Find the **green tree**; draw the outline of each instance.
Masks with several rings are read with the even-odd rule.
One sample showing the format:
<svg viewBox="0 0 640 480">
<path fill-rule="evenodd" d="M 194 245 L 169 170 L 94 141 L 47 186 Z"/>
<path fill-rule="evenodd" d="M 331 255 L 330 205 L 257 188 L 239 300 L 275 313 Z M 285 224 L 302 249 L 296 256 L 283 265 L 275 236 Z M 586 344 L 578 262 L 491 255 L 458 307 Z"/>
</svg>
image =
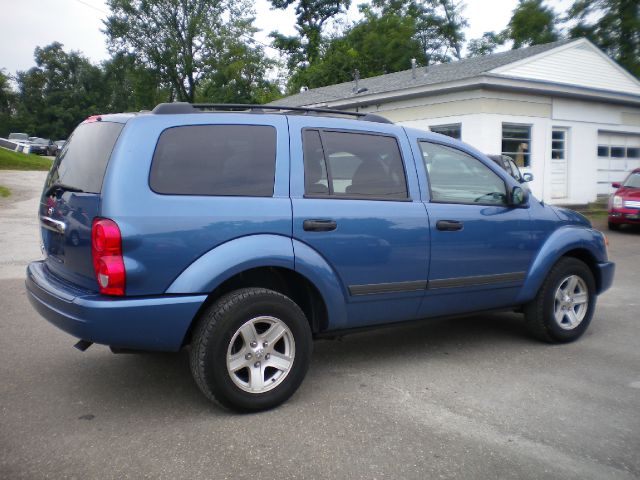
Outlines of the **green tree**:
<svg viewBox="0 0 640 480">
<path fill-rule="evenodd" d="M 463 29 L 469 24 L 462 14 L 463 6 L 462 1 L 448 0 L 373 0 L 372 5 L 381 10 L 383 14 L 393 14 L 412 17 L 416 23 L 416 37 L 420 43 L 424 52 L 425 65 L 448 62 L 454 59 L 461 59 L 465 38 Z"/>
<path fill-rule="evenodd" d="M 552 42 L 558 40 L 560 36 L 557 27 L 559 20 L 558 16 L 553 9 L 544 5 L 544 0 L 519 0 L 518 6 L 513 10 L 511 18 L 506 29 L 502 34 L 505 38 L 513 41 L 513 49 Z"/>
<path fill-rule="evenodd" d="M 15 106 L 15 100 L 16 96 L 10 84 L 10 77 L 5 73 L 4 69 L 0 69 L 0 137 L 5 137 L 10 133 L 9 131 L 12 117 Z"/>
<path fill-rule="evenodd" d="M 640 2 L 636 0 L 576 0 L 568 10 L 567 21 L 578 22 L 570 29 L 569 34 L 572 38 L 587 37 L 606 53 L 634 75 L 640 78 Z"/>
<path fill-rule="evenodd" d="M 26 71 L 18 72 L 17 79 L 18 90 L 15 116 L 12 121 L 13 128 L 40 136 L 52 138 L 66 138 L 79 122 L 90 115 L 105 112 L 108 96 L 101 69 L 91 63 L 78 52 L 64 52 L 62 44 L 55 42 L 47 46 L 36 48 L 34 54 L 36 66 Z"/>
<path fill-rule="evenodd" d="M 228 41 L 221 50 L 221 54 L 216 60 L 216 69 L 203 81 L 196 99 L 197 101 L 221 103 L 243 103 L 260 104 L 267 103 L 281 96 L 277 84 L 267 79 L 268 72 L 276 63 L 266 57 L 263 50 L 260 46 L 253 46 L 246 42 L 240 41 Z"/>
<path fill-rule="evenodd" d="M 104 80 L 108 91 L 107 112 L 118 112 L 135 111 L 152 109 L 158 104 L 169 100 L 171 95 L 169 86 L 163 84 L 160 74 L 156 71 L 140 64 L 133 54 L 117 53 L 103 64 Z"/>
<path fill-rule="evenodd" d="M 275 9 L 286 9 L 295 3 L 297 36 L 286 36 L 274 31 L 269 35 L 274 39 L 273 46 L 288 55 L 288 67 L 291 72 L 305 64 L 312 64 L 319 60 L 323 41 L 323 28 L 328 21 L 349 8 L 351 0 L 270 0 Z"/>
<path fill-rule="evenodd" d="M 295 94 L 303 85 L 312 88 L 348 81 L 353 78 L 353 73 L 357 69 L 362 78 L 408 69 L 411 65 L 411 57 L 424 65 L 426 58 L 416 34 L 416 20 L 410 16 L 401 16 L 394 13 L 379 13 L 365 6 L 362 10 L 364 18 L 346 30 L 344 34 L 328 40 L 321 58 L 307 68 L 299 70 L 292 76 L 289 85 L 290 92 Z"/>
<path fill-rule="evenodd" d="M 492 31 L 483 33 L 481 38 L 470 40 L 467 45 L 468 57 L 473 57 L 487 55 L 492 53 L 500 46 L 504 44 L 505 40 L 503 36 Z"/>
<path fill-rule="evenodd" d="M 164 82 L 169 85 L 177 100 L 193 102 L 200 82 L 217 73 L 220 66 L 219 59 L 224 55 L 228 43 L 251 37 L 255 31 L 252 25 L 250 2 L 243 0 L 106 0 L 112 14 L 104 22 L 110 50 L 114 53 L 121 52 L 135 55 L 138 62 L 158 73 Z"/>
</svg>

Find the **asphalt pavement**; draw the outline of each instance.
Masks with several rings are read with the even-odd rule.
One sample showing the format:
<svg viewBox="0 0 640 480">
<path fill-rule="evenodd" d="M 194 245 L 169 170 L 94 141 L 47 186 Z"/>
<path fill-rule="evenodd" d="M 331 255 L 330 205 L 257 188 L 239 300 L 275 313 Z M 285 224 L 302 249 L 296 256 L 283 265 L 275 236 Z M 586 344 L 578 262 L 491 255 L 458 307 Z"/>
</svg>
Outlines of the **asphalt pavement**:
<svg viewBox="0 0 640 480">
<path fill-rule="evenodd" d="M 43 174 L 0 172 L 0 183 L 12 189 L 15 197 L 0 204 L 0 479 L 80 478 L 325 479 L 529 478 L 596 479 L 638 478 L 640 474 L 640 333 L 639 297 L 640 275 L 640 230 L 609 233 L 611 258 L 618 263 L 614 287 L 599 299 L 595 317 L 585 337 L 570 345 L 546 345 L 529 338 L 518 314 L 493 314 L 393 328 L 315 342 L 312 366 L 300 390 L 283 407 L 259 414 L 237 415 L 208 402 L 191 380 L 186 353 L 113 355 L 106 347 L 95 345 L 83 353 L 71 348 L 75 340 L 44 321 L 28 304 L 23 285 L 24 263 L 40 257 L 35 211 Z"/>
</svg>

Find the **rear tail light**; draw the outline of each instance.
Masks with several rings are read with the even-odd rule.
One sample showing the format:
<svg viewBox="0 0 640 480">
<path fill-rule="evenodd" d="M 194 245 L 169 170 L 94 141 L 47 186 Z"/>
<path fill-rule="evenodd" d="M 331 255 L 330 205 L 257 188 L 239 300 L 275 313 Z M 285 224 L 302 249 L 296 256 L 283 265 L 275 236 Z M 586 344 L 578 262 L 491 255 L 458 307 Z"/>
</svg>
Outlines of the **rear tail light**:
<svg viewBox="0 0 640 480">
<path fill-rule="evenodd" d="M 92 229 L 92 252 L 94 269 L 101 294 L 123 296 L 125 292 L 125 281 L 126 275 L 123 256 L 122 255 L 122 242 L 120 230 L 118 226 L 113 220 L 102 218 L 97 218 L 93 220 Z"/>
</svg>

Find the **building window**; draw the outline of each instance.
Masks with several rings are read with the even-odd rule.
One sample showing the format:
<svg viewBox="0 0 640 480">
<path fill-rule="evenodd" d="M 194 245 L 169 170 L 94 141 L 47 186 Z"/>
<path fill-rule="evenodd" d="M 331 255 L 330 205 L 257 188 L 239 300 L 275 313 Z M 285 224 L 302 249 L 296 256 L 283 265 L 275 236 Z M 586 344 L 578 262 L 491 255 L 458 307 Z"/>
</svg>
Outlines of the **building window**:
<svg viewBox="0 0 640 480">
<path fill-rule="evenodd" d="M 460 140 L 461 138 L 461 124 L 449 124 L 447 125 L 437 125 L 429 127 L 432 132 L 445 135 L 455 139 Z"/>
<path fill-rule="evenodd" d="M 530 167 L 531 143 L 531 126 L 514 124 L 502 124 L 502 155 L 511 156 L 519 167 Z"/>
<path fill-rule="evenodd" d="M 599 145 L 597 150 L 598 154 L 598 157 L 609 157 L 609 146 L 603 145 Z"/>
<path fill-rule="evenodd" d="M 566 130 L 552 130 L 552 141 L 551 158 L 553 159 L 564 160 L 566 157 Z"/>
<path fill-rule="evenodd" d="M 634 147 L 628 147 L 627 150 L 627 158 L 631 158 L 635 159 L 640 158 L 640 148 Z"/>
<path fill-rule="evenodd" d="M 614 158 L 624 158 L 625 156 L 625 147 L 620 147 L 612 146 L 611 149 L 611 157 Z"/>
</svg>

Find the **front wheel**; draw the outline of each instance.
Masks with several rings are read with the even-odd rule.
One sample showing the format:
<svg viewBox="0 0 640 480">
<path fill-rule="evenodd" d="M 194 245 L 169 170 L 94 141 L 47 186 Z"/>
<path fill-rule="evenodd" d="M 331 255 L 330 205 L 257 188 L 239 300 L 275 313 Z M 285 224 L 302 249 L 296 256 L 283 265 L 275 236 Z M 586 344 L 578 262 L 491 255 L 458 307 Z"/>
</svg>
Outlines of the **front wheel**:
<svg viewBox="0 0 640 480">
<path fill-rule="evenodd" d="M 261 288 L 245 288 L 224 295 L 203 312 L 195 329 L 190 354 L 191 371 L 198 386 L 209 399 L 216 400 L 226 407 L 240 411 L 258 411 L 275 407 L 287 400 L 299 387 L 309 366 L 312 347 L 312 339 L 309 324 L 303 312 L 291 299 L 279 293 Z"/>
<path fill-rule="evenodd" d="M 592 318 L 596 304 L 595 283 L 592 272 L 584 262 L 574 258 L 564 257 L 559 260 L 550 271 L 534 300 L 525 306 L 524 310 L 527 327 L 533 335 L 542 340 L 552 343 L 564 343 L 576 340 L 586 331 Z"/>
</svg>

